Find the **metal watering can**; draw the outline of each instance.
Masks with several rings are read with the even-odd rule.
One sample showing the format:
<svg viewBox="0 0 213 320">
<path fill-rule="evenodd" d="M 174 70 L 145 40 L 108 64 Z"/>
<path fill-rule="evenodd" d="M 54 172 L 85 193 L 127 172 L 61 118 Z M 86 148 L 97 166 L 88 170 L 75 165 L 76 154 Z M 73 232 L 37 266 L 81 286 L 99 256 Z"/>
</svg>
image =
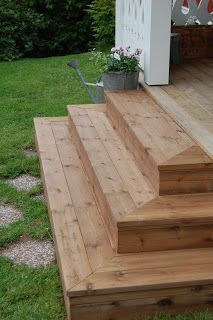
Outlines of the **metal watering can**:
<svg viewBox="0 0 213 320">
<path fill-rule="evenodd" d="M 99 82 L 95 83 L 90 83 L 86 82 L 79 68 L 79 66 L 77 60 L 73 60 L 67 64 L 67 65 L 76 71 L 76 73 L 82 82 L 92 100 L 95 104 L 98 104 L 105 103 L 104 91 L 103 87 L 103 83 L 100 78 Z"/>
</svg>

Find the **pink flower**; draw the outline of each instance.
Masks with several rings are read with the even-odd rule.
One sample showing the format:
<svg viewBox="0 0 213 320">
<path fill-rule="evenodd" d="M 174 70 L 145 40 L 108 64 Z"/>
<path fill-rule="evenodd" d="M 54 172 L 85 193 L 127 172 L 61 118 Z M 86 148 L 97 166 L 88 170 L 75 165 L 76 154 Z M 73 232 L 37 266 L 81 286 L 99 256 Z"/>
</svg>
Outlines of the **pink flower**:
<svg viewBox="0 0 213 320">
<path fill-rule="evenodd" d="M 138 55 L 140 55 L 142 53 L 142 49 L 138 48 L 135 50 L 135 54 Z"/>
<path fill-rule="evenodd" d="M 129 51 L 131 47 L 129 46 L 128 46 L 124 49 L 127 51 Z"/>
<path fill-rule="evenodd" d="M 128 58 L 131 58 L 133 56 L 132 53 L 131 53 L 127 51 L 125 51 L 123 55 Z"/>
</svg>

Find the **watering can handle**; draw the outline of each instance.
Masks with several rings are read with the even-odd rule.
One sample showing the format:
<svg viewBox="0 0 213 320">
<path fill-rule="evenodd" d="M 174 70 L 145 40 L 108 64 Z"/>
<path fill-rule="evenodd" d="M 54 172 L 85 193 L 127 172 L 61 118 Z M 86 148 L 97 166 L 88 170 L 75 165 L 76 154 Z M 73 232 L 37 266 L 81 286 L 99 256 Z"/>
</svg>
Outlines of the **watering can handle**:
<svg viewBox="0 0 213 320">
<path fill-rule="evenodd" d="M 77 60 L 72 60 L 72 61 L 68 63 L 68 67 L 69 66 L 74 69 L 82 82 L 86 89 L 89 95 L 93 101 L 95 104 L 96 102 L 96 97 L 90 89 L 91 84 L 87 83 L 84 78 L 79 68 L 78 69 L 78 64 Z"/>
</svg>

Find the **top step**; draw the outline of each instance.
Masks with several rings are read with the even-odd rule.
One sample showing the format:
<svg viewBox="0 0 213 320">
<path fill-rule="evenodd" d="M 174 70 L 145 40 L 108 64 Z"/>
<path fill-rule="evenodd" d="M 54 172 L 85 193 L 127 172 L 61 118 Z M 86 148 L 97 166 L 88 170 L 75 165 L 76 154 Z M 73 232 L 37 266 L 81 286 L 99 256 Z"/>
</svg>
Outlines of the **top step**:
<svg viewBox="0 0 213 320">
<path fill-rule="evenodd" d="M 137 159 L 143 173 L 148 177 L 156 191 L 159 195 L 204 192 L 208 192 L 213 191 L 213 161 L 155 101 L 144 91 L 140 90 L 138 91 L 116 92 L 106 92 L 107 104 L 107 114 L 115 127 L 129 148 Z"/>
</svg>

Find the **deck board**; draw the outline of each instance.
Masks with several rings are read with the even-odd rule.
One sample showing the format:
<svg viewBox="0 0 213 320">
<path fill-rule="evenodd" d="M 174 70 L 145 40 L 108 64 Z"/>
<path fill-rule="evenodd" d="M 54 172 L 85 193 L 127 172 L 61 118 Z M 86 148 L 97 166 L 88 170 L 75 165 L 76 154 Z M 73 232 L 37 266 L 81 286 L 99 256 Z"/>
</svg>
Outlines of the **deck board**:
<svg viewBox="0 0 213 320">
<path fill-rule="evenodd" d="M 200 146 L 213 160 L 213 99 L 212 84 L 213 82 L 212 59 L 207 60 L 202 60 L 197 62 L 181 65 L 172 69 L 170 77 L 171 81 L 169 86 L 148 86 L 143 81 L 143 75 L 141 75 L 141 80 L 146 90 L 164 110 L 168 112 L 177 122 Z"/>
<path fill-rule="evenodd" d="M 106 230 L 100 227 L 103 223 L 94 198 L 91 187 L 85 175 L 78 155 L 74 146 L 71 142 L 71 138 L 67 123 L 53 123 L 51 124 L 61 161 L 72 200 L 73 205 L 75 209 L 81 232 L 88 257 L 93 271 L 104 264 L 106 260 L 110 259 L 113 255 L 113 251 L 108 238 Z"/>
<path fill-rule="evenodd" d="M 56 249 L 59 265 L 61 269 L 61 275 L 65 291 L 71 288 L 82 279 L 89 275 L 92 271 L 84 244 L 83 238 L 80 230 L 72 200 L 70 195 L 60 157 L 55 141 L 50 120 L 45 120 L 35 119 L 36 138 L 41 165 L 42 174 L 47 196 L 50 213 L 50 219 L 55 239 Z M 62 121 L 62 126 L 65 124 Z"/>
</svg>

